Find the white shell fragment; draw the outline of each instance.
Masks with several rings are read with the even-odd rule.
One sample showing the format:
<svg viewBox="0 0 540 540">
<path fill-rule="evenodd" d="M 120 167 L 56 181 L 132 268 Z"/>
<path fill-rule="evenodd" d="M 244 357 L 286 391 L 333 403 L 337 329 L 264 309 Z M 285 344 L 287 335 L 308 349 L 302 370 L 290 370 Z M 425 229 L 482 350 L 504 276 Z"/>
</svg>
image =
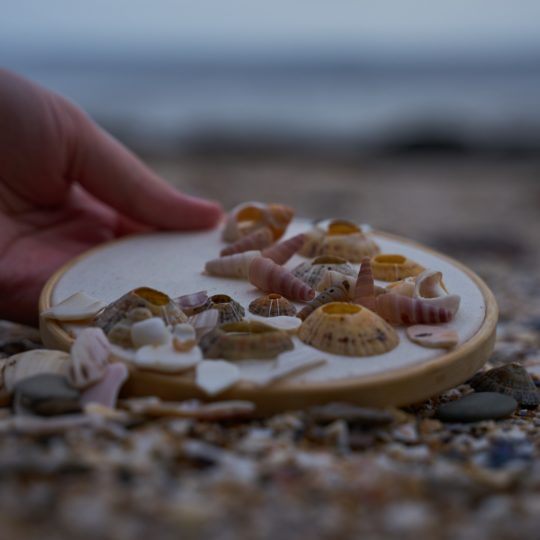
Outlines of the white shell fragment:
<svg viewBox="0 0 540 540">
<path fill-rule="evenodd" d="M 101 328 L 85 328 L 77 337 L 71 349 L 71 364 L 69 370 L 69 380 L 72 386 L 79 389 L 83 389 L 95 384 L 101 380 L 105 374 L 111 349 L 110 343 Z"/>
<path fill-rule="evenodd" d="M 220 313 L 218 309 L 213 309 L 213 308 L 201 312 L 189 318 L 189 323 L 195 328 L 196 334 L 197 339 L 199 339 L 204 335 L 217 326 L 219 321 Z"/>
<path fill-rule="evenodd" d="M 175 325 L 172 330 L 173 340 L 173 345 L 174 349 L 180 352 L 186 352 L 192 349 L 196 344 L 197 339 L 196 334 L 194 327 L 186 323 Z"/>
<path fill-rule="evenodd" d="M 165 345 L 157 346 L 148 345 L 140 348 L 136 352 L 132 363 L 137 367 L 144 370 L 149 370 L 170 373 L 179 373 L 187 370 L 193 367 L 202 360 L 202 353 L 198 347 L 194 347 L 190 350 L 185 352 L 179 352 L 173 348 L 170 343 Z"/>
<path fill-rule="evenodd" d="M 406 331 L 408 338 L 415 343 L 425 347 L 434 348 L 451 348 L 457 345 L 459 340 L 458 334 L 455 330 L 438 326 L 422 325 L 414 325 L 407 328 Z"/>
<path fill-rule="evenodd" d="M 82 291 L 80 291 L 70 296 L 58 304 L 41 313 L 43 317 L 63 321 L 79 321 L 89 319 L 93 317 L 106 306 L 106 304 Z"/>
<path fill-rule="evenodd" d="M 284 331 L 290 334 L 295 334 L 298 330 L 302 323 L 302 320 L 297 317 L 285 316 L 278 316 L 274 317 L 253 317 L 254 320 L 260 321 L 269 326 L 278 330 Z"/>
<path fill-rule="evenodd" d="M 171 335 L 162 318 L 156 317 L 151 318 L 134 323 L 131 328 L 131 338 L 134 345 L 137 349 L 144 346 L 149 345 L 157 346 L 167 344 L 171 339 Z"/>
<path fill-rule="evenodd" d="M 269 371 L 262 374 L 255 378 L 250 378 L 250 382 L 252 382 L 259 386 L 264 386 L 269 385 L 298 374 L 314 369 L 327 363 L 327 359 L 320 359 L 304 360 L 300 360 L 288 363 L 281 364 Z"/>
<path fill-rule="evenodd" d="M 226 361 L 218 360 L 205 360 L 197 365 L 196 372 L 196 385 L 210 396 L 216 395 L 233 386 L 240 380 L 240 370 L 236 365 Z"/>
</svg>

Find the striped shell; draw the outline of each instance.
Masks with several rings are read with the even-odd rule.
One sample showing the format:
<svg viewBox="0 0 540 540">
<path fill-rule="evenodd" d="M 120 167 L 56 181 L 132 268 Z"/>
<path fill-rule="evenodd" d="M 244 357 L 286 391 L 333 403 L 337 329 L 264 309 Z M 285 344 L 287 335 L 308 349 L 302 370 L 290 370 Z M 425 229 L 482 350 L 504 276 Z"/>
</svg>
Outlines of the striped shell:
<svg viewBox="0 0 540 540">
<path fill-rule="evenodd" d="M 262 359 L 275 358 L 281 353 L 293 349 L 293 343 L 289 335 L 283 331 L 277 330 L 257 321 L 244 321 L 235 323 L 228 323 L 217 327 L 202 337 L 199 344 L 205 358 L 221 358 L 230 360 L 249 359 Z"/>
<path fill-rule="evenodd" d="M 245 310 L 236 300 L 225 294 L 217 294 L 210 297 L 209 298 L 207 303 L 201 311 L 213 309 L 217 310 L 219 313 L 218 324 L 241 321 L 245 315 Z"/>
<path fill-rule="evenodd" d="M 260 257 L 260 251 L 249 251 L 212 259 L 205 264 L 205 271 L 209 274 L 214 276 L 236 278 L 247 278 L 249 274 L 249 268 L 252 262 L 255 258 Z"/>
<path fill-rule="evenodd" d="M 354 290 L 353 299 L 354 303 L 361 305 L 373 311 L 376 311 L 376 298 L 374 280 L 369 256 L 362 259 L 362 260 Z"/>
<path fill-rule="evenodd" d="M 267 248 L 262 251 L 262 256 L 273 260 L 276 264 L 283 265 L 301 248 L 304 242 L 305 234 L 299 234 L 289 239 L 273 245 Z"/>
<path fill-rule="evenodd" d="M 217 309 L 207 309 L 207 310 L 197 313 L 193 315 L 189 318 L 189 324 L 191 324 L 195 330 L 197 339 L 199 339 L 206 333 L 210 331 L 217 326 L 219 322 L 220 314 Z"/>
<path fill-rule="evenodd" d="M 299 338 L 306 344 L 330 353 L 348 356 L 368 356 L 382 354 L 394 349 L 399 344 L 399 338 L 396 332 L 392 327 L 376 314 L 369 310 L 357 305 L 339 302 L 335 302 L 321 306 L 304 321 L 298 333 Z"/>
<path fill-rule="evenodd" d="M 220 256 L 232 255 L 236 253 L 242 253 L 247 251 L 260 250 L 269 246 L 274 242 L 274 237 L 270 228 L 266 227 L 262 227 L 245 236 L 242 237 L 229 246 L 220 251 Z"/>
<path fill-rule="evenodd" d="M 71 385 L 76 388 L 83 389 L 99 382 L 105 375 L 111 351 L 111 347 L 109 342 L 103 331 L 99 328 L 86 328 L 80 332 L 74 342 L 70 352 L 71 362 L 69 369 L 68 377 Z"/>
<path fill-rule="evenodd" d="M 300 264 L 292 270 L 292 274 L 313 288 L 317 288 L 321 280 L 328 271 L 333 271 L 338 272 L 345 276 L 355 276 L 356 274 L 355 270 L 347 263 L 347 261 L 339 257 L 334 257 L 323 256 L 315 258 L 312 262 L 304 262 Z"/>
<path fill-rule="evenodd" d="M 348 302 L 350 298 L 348 288 L 339 285 L 330 287 L 318 295 L 311 301 L 298 313 L 297 317 L 304 320 L 314 311 L 321 306 L 333 302 Z"/>
<path fill-rule="evenodd" d="M 402 255 L 396 254 L 381 254 L 373 257 L 371 261 L 372 269 L 374 278 L 383 281 L 394 281 L 401 280 L 408 277 L 417 275 L 424 271 L 424 267 Z"/>
<path fill-rule="evenodd" d="M 271 293 L 278 293 L 293 301 L 310 301 L 315 295 L 315 291 L 283 267 L 264 257 L 257 257 L 252 262 L 249 271 L 249 281 L 264 292 Z"/>
<path fill-rule="evenodd" d="M 356 281 L 355 277 L 349 276 L 345 276 L 339 272 L 333 271 L 327 271 L 321 279 L 316 287 L 317 292 L 322 292 L 328 288 L 337 286 L 345 288 L 349 292 L 349 296 L 351 300 L 354 292 Z"/>
<path fill-rule="evenodd" d="M 250 304 L 248 309 L 252 313 L 264 317 L 289 316 L 295 316 L 297 311 L 295 306 L 286 298 L 279 294 L 272 293 L 253 300 Z"/>
</svg>

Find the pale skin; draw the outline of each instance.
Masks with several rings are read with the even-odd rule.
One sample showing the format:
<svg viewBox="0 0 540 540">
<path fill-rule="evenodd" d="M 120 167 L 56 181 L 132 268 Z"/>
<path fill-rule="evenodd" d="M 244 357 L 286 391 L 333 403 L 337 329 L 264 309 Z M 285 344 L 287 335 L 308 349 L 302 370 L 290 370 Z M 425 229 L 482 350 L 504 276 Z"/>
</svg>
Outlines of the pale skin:
<svg viewBox="0 0 540 540">
<path fill-rule="evenodd" d="M 38 317 L 38 297 L 43 285 L 56 269 L 76 255 L 100 243 L 129 234 L 155 229 L 184 230 L 211 228 L 219 222 L 222 212 L 220 204 L 180 193 L 151 171 L 121 144 L 100 128 L 78 108 L 63 98 L 7 71 L 0 70 L 0 318 L 36 325 Z"/>
</svg>

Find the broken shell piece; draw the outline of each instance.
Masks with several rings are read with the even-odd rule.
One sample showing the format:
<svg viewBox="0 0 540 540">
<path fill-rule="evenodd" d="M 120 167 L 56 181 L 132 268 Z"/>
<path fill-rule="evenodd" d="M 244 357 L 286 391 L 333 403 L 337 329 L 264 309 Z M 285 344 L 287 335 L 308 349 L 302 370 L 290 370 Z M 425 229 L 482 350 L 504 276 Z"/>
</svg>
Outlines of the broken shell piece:
<svg viewBox="0 0 540 540">
<path fill-rule="evenodd" d="M 249 269 L 252 262 L 255 258 L 260 257 L 260 251 L 246 251 L 248 252 L 239 253 L 218 258 L 208 261 L 205 265 L 205 271 L 209 274 L 214 276 L 236 278 L 247 278 L 249 274 Z"/>
<path fill-rule="evenodd" d="M 321 306 L 333 302 L 348 302 L 350 298 L 348 289 L 344 286 L 331 286 L 322 292 L 312 300 L 298 313 L 297 317 L 303 321 L 314 311 Z"/>
<path fill-rule="evenodd" d="M 283 380 L 316 368 L 328 363 L 326 359 L 305 359 L 294 362 L 284 363 L 257 377 L 250 378 L 250 381 L 260 386 L 270 385 Z"/>
<path fill-rule="evenodd" d="M 195 379 L 196 385 L 204 391 L 207 395 L 212 396 L 216 395 L 230 388 L 239 382 L 240 378 L 240 369 L 234 364 L 220 360 L 205 360 L 197 365 Z"/>
<path fill-rule="evenodd" d="M 305 238 L 305 234 L 299 234 L 289 239 L 273 245 L 262 250 L 262 256 L 273 260 L 276 264 L 283 265 L 296 253 L 297 253 L 304 243 Z"/>
<path fill-rule="evenodd" d="M 321 306 L 304 321 L 298 333 L 299 338 L 306 344 L 327 352 L 349 356 L 368 356 L 382 354 L 395 348 L 398 344 L 399 338 L 396 332 L 391 326 L 375 313 L 358 305 L 338 302 L 334 302 Z"/>
<path fill-rule="evenodd" d="M 72 386 L 79 389 L 84 389 L 96 383 L 102 379 L 106 371 L 111 350 L 110 344 L 103 331 L 99 328 L 86 328 L 79 333 L 70 351 L 71 360 L 71 364 L 69 368 L 69 380 Z"/>
<path fill-rule="evenodd" d="M 131 338 L 131 327 L 133 323 L 127 319 L 122 321 L 115 324 L 110 330 L 107 335 L 107 337 L 110 343 L 124 348 L 132 348 L 133 344 Z"/>
<path fill-rule="evenodd" d="M 395 294 L 399 294 L 410 297 L 413 297 L 415 292 L 416 282 L 414 277 L 407 277 L 405 279 L 393 282 L 387 285 L 385 289 L 389 293 Z"/>
<path fill-rule="evenodd" d="M 3 372 L 4 387 L 8 393 L 12 393 L 16 384 L 25 379 L 40 374 L 48 373 L 61 375 L 67 377 L 71 363 L 70 354 L 61 351 L 40 349 L 36 349 L 10 356 L 6 360 Z"/>
<path fill-rule="evenodd" d="M 171 334 L 165 325 L 164 321 L 160 318 L 155 317 L 135 323 L 131 327 L 131 340 L 135 348 L 139 348 L 148 345 L 158 346 L 169 343 L 171 339 Z"/>
<path fill-rule="evenodd" d="M 386 281 L 397 281 L 412 276 L 416 276 L 426 269 L 414 261 L 413 261 L 402 255 L 396 254 L 380 254 L 373 257 L 371 261 L 373 275 L 375 279 Z"/>
<path fill-rule="evenodd" d="M 207 303 L 208 299 L 207 291 L 204 290 L 189 294 L 180 296 L 174 300 L 180 307 L 183 312 L 188 316 L 192 315 L 197 308 L 201 308 Z"/>
<path fill-rule="evenodd" d="M 270 294 L 257 298 L 250 303 L 248 308 L 250 312 L 258 316 L 270 318 L 280 316 L 296 316 L 296 307 L 287 299 L 280 294 L 270 293 Z"/>
<path fill-rule="evenodd" d="M 435 298 L 447 295 L 448 293 L 442 281 L 442 274 L 441 272 L 428 269 L 419 274 L 415 279 L 415 286 L 413 296 L 417 298 Z"/>
<path fill-rule="evenodd" d="M 90 403 L 97 403 L 106 407 L 114 408 L 121 388 L 128 377 L 128 368 L 122 363 L 114 363 L 107 366 L 105 375 L 100 381 L 83 392 L 80 399 L 81 406 L 84 407 Z"/>
<path fill-rule="evenodd" d="M 369 257 L 362 258 L 362 260 L 355 286 L 353 301 L 357 304 L 361 305 L 373 311 L 376 311 L 376 297 L 374 279 L 372 271 L 371 264 Z"/>
<path fill-rule="evenodd" d="M 422 346 L 432 348 L 451 348 L 457 345 L 459 337 L 455 330 L 438 326 L 420 325 L 414 325 L 406 328 L 406 333 L 410 340 Z"/>
<path fill-rule="evenodd" d="M 262 322 L 267 325 L 277 330 L 280 330 L 292 335 L 296 334 L 300 326 L 302 321 L 298 317 L 290 316 L 275 316 L 277 317 L 265 318 Z"/>
<path fill-rule="evenodd" d="M 261 250 L 271 245 L 274 241 L 274 237 L 272 231 L 267 227 L 262 227 L 245 236 L 242 237 L 229 246 L 220 251 L 220 256 L 226 256 L 253 250 Z"/>
<path fill-rule="evenodd" d="M 475 375 L 469 383 L 477 392 L 495 392 L 508 395 L 514 398 L 522 407 L 529 408 L 535 408 L 540 404 L 538 391 L 532 378 L 524 367 L 516 363 L 512 363 Z"/>
<path fill-rule="evenodd" d="M 317 288 L 321 280 L 328 271 L 338 272 L 345 276 L 356 276 L 355 270 L 348 264 L 346 260 L 340 257 L 330 256 L 322 256 L 316 258 L 310 262 L 303 262 L 292 270 L 292 274 L 313 288 Z"/>
<path fill-rule="evenodd" d="M 140 369 L 170 373 L 179 373 L 188 370 L 202 360 L 202 355 L 199 347 L 194 347 L 184 352 L 180 352 L 171 346 L 171 344 L 156 346 L 147 345 L 138 349 L 132 361 L 133 365 Z"/>
<path fill-rule="evenodd" d="M 194 328 L 196 333 L 197 339 L 199 339 L 205 334 L 214 328 L 219 324 L 219 320 L 220 314 L 217 309 L 209 309 L 194 315 L 190 317 L 189 322 Z"/>
<path fill-rule="evenodd" d="M 249 271 L 249 281 L 264 292 L 271 293 L 278 293 L 293 301 L 310 301 L 315 295 L 315 291 L 306 284 L 297 278 L 290 272 L 283 267 L 266 258 L 258 257 L 252 261 Z"/>
<path fill-rule="evenodd" d="M 197 341 L 196 331 L 195 331 L 194 327 L 187 323 L 176 325 L 172 329 L 173 341 L 173 346 L 176 351 L 181 352 L 186 352 L 192 349 L 196 345 Z"/>
<path fill-rule="evenodd" d="M 345 276 L 339 272 L 333 271 L 327 271 L 321 279 L 316 287 L 316 291 L 322 292 L 327 289 L 331 287 L 343 287 L 348 291 L 349 297 L 352 301 L 352 295 L 355 289 L 356 279 L 352 276 Z"/>
<path fill-rule="evenodd" d="M 277 330 L 265 324 L 255 321 L 243 321 L 241 322 L 224 324 L 205 334 L 201 339 L 199 345 L 205 358 L 221 358 L 229 360 L 274 358 L 283 352 L 294 349 L 293 343 L 291 339 L 285 332 Z"/>
<path fill-rule="evenodd" d="M 41 314 L 43 317 L 62 321 L 80 321 L 89 319 L 94 317 L 99 311 L 105 307 L 105 303 L 82 291 L 76 293 L 59 303 L 45 311 Z"/>
</svg>

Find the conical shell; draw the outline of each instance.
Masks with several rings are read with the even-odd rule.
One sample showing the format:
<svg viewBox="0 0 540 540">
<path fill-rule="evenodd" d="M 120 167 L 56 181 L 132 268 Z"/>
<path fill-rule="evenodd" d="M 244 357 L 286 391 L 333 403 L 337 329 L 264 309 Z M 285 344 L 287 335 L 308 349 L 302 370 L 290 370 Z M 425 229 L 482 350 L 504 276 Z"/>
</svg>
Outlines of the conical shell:
<svg viewBox="0 0 540 540">
<path fill-rule="evenodd" d="M 292 270 L 292 274 L 299 279 L 313 288 L 317 288 L 319 283 L 326 273 L 330 271 L 338 272 L 346 276 L 356 276 L 355 270 L 344 259 L 337 257 L 322 256 L 316 258 L 309 262 L 301 263 Z"/>
<path fill-rule="evenodd" d="M 221 277 L 242 278 L 247 278 L 249 274 L 249 268 L 253 260 L 261 255 L 260 251 L 246 251 L 248 252 L 239 253 L 218 258 L 208 261 L 205 266 L 205 270 L 208 274 Z"/>
<path fill-rule="evenodd" d="M 448 293 L 442 281 L 442 272 L 427 269 L 415 277 L 415 286 L 413 296 L 417 298 L 435 298 L 447 295 Z"/>
<path fill-rule="evenodd" d="M 264 317 L 289 316 L 296 316 L 296 307 L 286 298 L 279 294 L 272 293 L 258 298 L 252 301 L 249 306 L 249 311 L 254 314 Z"/>
<path fill-rule="evenodd" d="M 348 302 L 350 298 L 348 289 L 343 286 L 331 286 L 323 291 L 312 300 L 298 313 L 297 317 L 304 320 L 320 306 L 333 302 Z"/>
<path fill-rule="evenodd" d="M 95 384 L 101 380 L 105 374 L 111 351 L 110 343 L 104 333 L 100 328 L 86 328 L 79 333 L 70 351 L 71 361 L 68 377 L 72 386 L 79 389 L 84 389 Z"/>
<path fill-rule="evenodd" d="M 374 280 L 370 261 L 369 257 L 364 257 L 362 261 L 355 286 L 354 297 L 354 303 L 361 305 L 373 311 L 376 309 L 376 298 Z"/>
<path fill-rule="evenodd" d="M 260 359 L 274 358 L 283 352 L 293 349 L 293 343 L 289 335 L 282 331 L 276 330 L 262 323 L 255 321 L 244 321 L 236 323 L 230 323 L 222 325 L 209 332 L 202 337 L 199 344 L 205 358 L 221 358 L 229 360 L 250 359 Z"/>
<path fill-rule="evenodd" d="M 320 253 L 320 248 L 325 234 L 323 230 L 317 227 L 315 227 L 309 231 L 304 234 L 304 241 L 302 246 L 298 252 L 301 255 L 307 258 L 312 258 L 318 256 Z"/>
<path fill-rule="evenodd" d="M 217 310 L 219 314 L 218 324 L 223 324 L 229 322 L 234 322 L 241 321 L 245 315 L 245 310 L 236 300 L 225 294 L 217 294 L 210 297 L 204 307 L 199 311 L 203 311 L 213 309 Z"/>
<path fill-rule="evenodd" d="M 416 276 L 425 270 L 424 267 L 402 255 L 396 254 L 381 254 L 373 256 L 371 263 L 374 278 L 383 281 L 397 281 L 412 276 Z"/>
<path fill-rule="evenodd" d="M 264 292 L 271 293 L 278 293 L 293 301 L 310 301 L 315 295 L 315 291 L 283 267 L 266 258 L 258 257 L 252 261 L 249 271 L 249 281 Z"/>
<path fill-rule="evenodd" d="M 513 397 L 522 407 L 529 408 L 536 408 L 540 403 L 537 389 L 532 378 L 524 367 L 518 364 L 512 363 L 475 375 L 469 384 L 478 392 L 495 392 L 505 394 Z"/>
<path fill-rule="evenodd" d="M 392 327 L 376 314 L 365 308 L 354 304 L 336 302 L 321 306 L 304 321 L 299 331 L 298 336 L 303 342 L 320 350 L 335 354 L 350 356 L 368 356 L 382 354 L 395 348 L 398 344 L 399 338 L 396 332 Z"/>
<path fill-rule="evenodd" d="M 273 233 L 269 227 L 262 227 L 245 236 L 242 237 L 229 246 L 220 251 L 220 256 L 225 256 L 232 255 L 236 253 L 242 253 L 248 251 L 261 250 L 271 245 L 274 241 Z"/>
<path fill-rule="evenodd" d="M 8 393 L 12 393 L 15 386 L 20 381 L 38 374 L 49 373 L 61 375 L 67 377 L 71 363 L 70 356 L 68 353 L 54 350 L 36 349 L 11 356 L 6 359 L 3 375 L 4 388 Z"/>
<path fill-rule="evenodd" d="M 262 256 L 273 260 L 276 264 L 283 265 L 301 248 L 304 242 L 305 234 L 299 234 L 289 239 L 273 245 L 267 248 L 262 251 Z"/>
<path fill-rule="evenodd" d="M 92 318 L 105 307 L 104 303 L 82 291 L 72 295 L 66 299 L 45 311 L 41 315 L 46 318 L 49 318 L 61 321 L 79 321 Z"/>
</svg>

